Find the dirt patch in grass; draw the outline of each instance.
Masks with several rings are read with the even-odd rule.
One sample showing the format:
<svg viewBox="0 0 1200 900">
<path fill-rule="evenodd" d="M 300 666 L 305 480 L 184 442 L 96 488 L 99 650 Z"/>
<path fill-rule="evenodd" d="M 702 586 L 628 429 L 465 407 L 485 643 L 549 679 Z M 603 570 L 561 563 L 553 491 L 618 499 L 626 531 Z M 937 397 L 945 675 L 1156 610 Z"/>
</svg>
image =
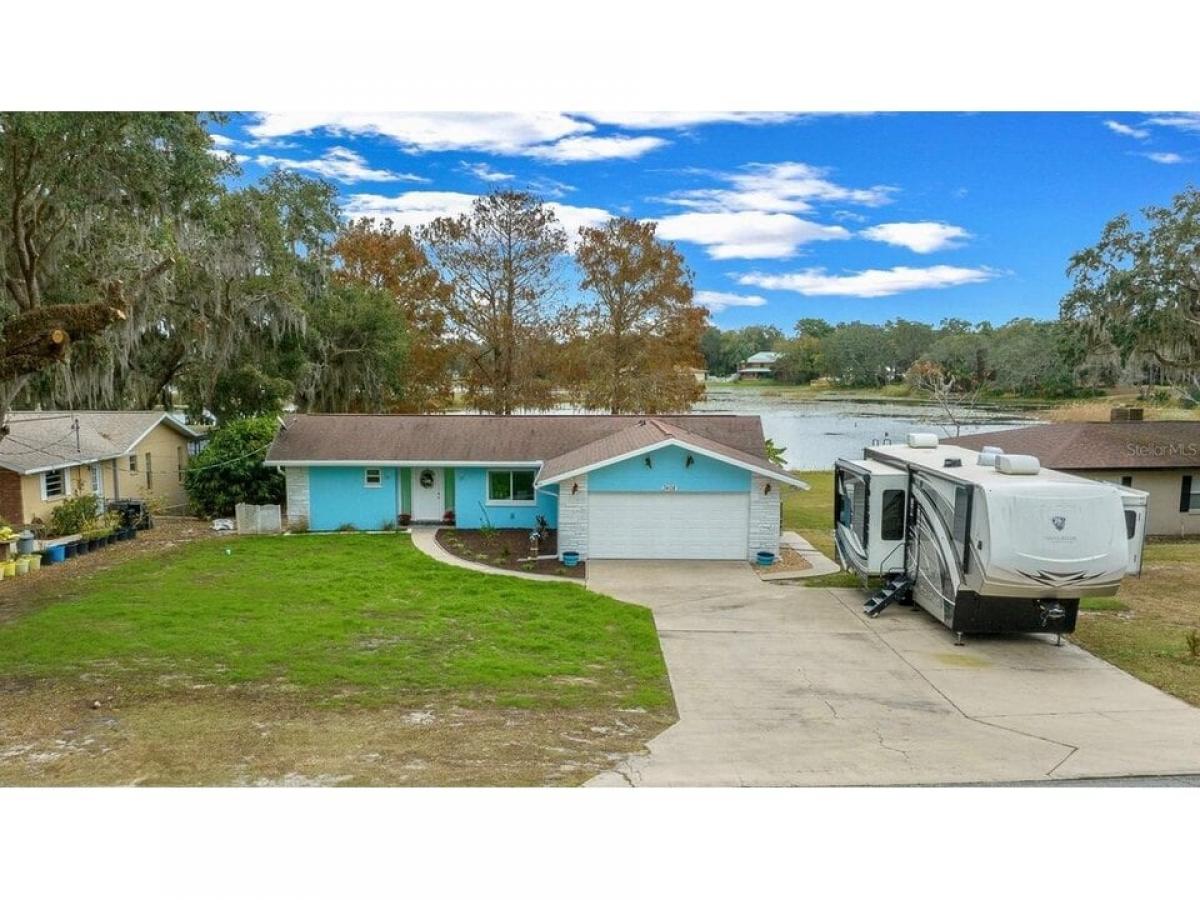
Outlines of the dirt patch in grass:
<svg viewBox="0 0 1200 900">
<path fill-rule="evenodd" d="M 93 695 L 83 687 L 7 687 L 0 723 L 0 786 L 132 785 L 325 786 L 498 786 L 579 785 L 636 750 L 673 720 L 667 715 L 634 708 L 599 711 L 473 709 L 441 704 L 333 709 L 303 704 L 290 697 L 205 686 L 153 698 L 102 697 L 100 709 L 92 709 Z"/>
<path fill-rule="evenodd" d="M 453 555 L 465 560 L 512 571 L 577 578 L 582 581 L 586 575 L 586 564 L 582 562 L 573 567 L 564 566 L 558 559 L 530 560 L 530 529 L 495 529 L 490 531 L 466 529 L 439 529 L 434 536 L 441 547 Z M 551 528 L 539 547 L 539 555 L 549 556 L 557 553 L 557 532 Z"/>
</svg>

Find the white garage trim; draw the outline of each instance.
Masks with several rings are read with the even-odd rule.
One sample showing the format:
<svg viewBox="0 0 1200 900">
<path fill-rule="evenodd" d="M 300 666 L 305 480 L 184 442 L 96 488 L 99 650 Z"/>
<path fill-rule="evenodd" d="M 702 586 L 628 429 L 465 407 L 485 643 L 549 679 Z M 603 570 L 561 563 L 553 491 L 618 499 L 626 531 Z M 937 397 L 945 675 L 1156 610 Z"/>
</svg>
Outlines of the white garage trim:
<svg viewBox="0 0 1200 900">
<path fill-rule="evenodd" d="M 685 492 L 591 492 L 587 497 L 589 557 L 597 559 L 747 559 L 750 501 L 749 493 Z"/>
</svg>

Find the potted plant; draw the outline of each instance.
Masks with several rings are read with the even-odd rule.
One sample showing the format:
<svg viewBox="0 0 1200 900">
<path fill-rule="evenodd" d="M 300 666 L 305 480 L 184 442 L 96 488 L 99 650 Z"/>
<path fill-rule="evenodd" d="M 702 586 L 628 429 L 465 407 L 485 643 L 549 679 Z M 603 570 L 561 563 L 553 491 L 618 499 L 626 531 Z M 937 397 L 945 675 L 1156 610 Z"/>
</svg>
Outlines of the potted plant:
<svg viewBox="0 0 1200 900">
<path fill-rule="evenodd" d="M 411 513 L 401 513 L 399 516 L 399 523 L 401 527 L 410 527 L 412 519 Z"/>
<path fill-rule="evenodd" d="M 442 521 L 445 526 L 454 526 L 456 522 L 454 510 L 448 510 L 444 513 Z"/>
</svg>

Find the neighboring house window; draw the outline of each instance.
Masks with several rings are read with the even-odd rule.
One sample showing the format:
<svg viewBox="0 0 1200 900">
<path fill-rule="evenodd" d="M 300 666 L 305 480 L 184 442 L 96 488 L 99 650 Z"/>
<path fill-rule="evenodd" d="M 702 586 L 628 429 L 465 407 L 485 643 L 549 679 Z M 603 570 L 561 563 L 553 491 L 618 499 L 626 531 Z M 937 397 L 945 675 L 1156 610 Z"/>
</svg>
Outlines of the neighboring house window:
<svg viewBox="0 0 1200 900">
<path fill-rule="evenodd" d="M 92 493 L 99 497 L 103 494 L 103 480 L 101 468 L 99 464 L 91 466 L 91 471 Z"/>
<path fill-rule="evenodd" d="M 1121 477 L 1120 481 L 1121 485 L 1127 487 L 1131 487 L 1133 482 L 1133 477 L 1128 475 Z"/>
<path fill-rule="evenodd" d="M 370 468 L 365 469 L 364 482 L 365 487 L 371 488 L 380 487 L 382 484 L 382 471 L 378 468 Z"/>
<path fill-rule="evenodd" d="M 128 469 L 131 474 L 134 474 L 138 472 L 138 458 L 136 454 L 131 454 L 128 458 Z"/>
<path fill-rule="evenodd" d="M 490 503 L 511 504 L 534 504 L 534 471 L 508 470 L 493 470 L 488 472 L 488 499 Z"/>
<path fill-rule="evenodd" d="M 1183 475 L 1183 482 L 1180 493 L 1180 512 L 1200 512 L 1200 484 L 1195 484 L 1191 475 Z"/>
<path fill-rule="evenodd" d="M 66 496 L 67 488 L 67 482 L 65 470 L 59 469 L 42 473 L 42 491 L 44 499 L 52 499 Z"/>
<path fill-rule="evenodd" d="M 145 453 L 146 486 L 148 491 L 152 489 L 153 485 L 152 456 L 150 452 Z"/>
<path fill-rule="evenodd" d="M 184 480 L 185 462 L 185 452 L 182 445 L 176 447 L 177 455 L 177 473 L 178 481 L 182 484 Z"/>
</svg>

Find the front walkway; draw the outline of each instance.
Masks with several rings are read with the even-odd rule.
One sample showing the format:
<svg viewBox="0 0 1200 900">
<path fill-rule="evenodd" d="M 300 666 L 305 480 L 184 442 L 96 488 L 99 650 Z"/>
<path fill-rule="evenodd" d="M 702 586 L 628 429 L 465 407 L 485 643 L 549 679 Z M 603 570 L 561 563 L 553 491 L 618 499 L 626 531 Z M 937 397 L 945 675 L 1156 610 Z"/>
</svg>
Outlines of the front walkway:
<svg viewBox="0 0 1200 900">
<path fill-rule="evenodd" d="M 629 785 L 864 785 L 1009 782 L 1200 772 L 1200 712 L 1071 645 L 1057 646 L 1042 636 L 975 638 L 956 648 L 951 633 L 919 609 L 892 607 L 875 620 L 861 614 L 862 593 L 851 589 L 823 589 L 764 583 L 743 563 L 677 563 L 591 561 L 589 588 L 653 610 L 678 708 L 679 722 L 648 743 L 648 753 L 632 756 L 591 784 Z"/>
</svg>

